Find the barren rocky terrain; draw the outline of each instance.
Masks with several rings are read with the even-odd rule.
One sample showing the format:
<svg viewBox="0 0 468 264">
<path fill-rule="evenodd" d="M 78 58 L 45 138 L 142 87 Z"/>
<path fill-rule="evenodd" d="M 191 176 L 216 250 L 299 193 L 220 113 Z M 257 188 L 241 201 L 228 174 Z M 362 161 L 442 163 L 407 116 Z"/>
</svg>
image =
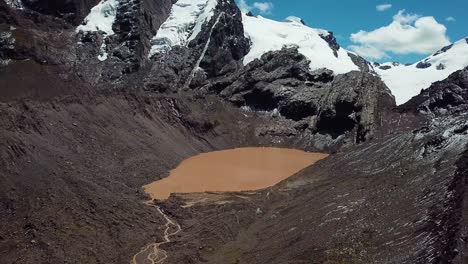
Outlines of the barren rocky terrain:
<svg viewBox="0 0 468 264">
<path fill-rule="evenodd" d="M 85 33 L 74 30 L 98 1 L 76 0 L 52 4 L 47 0 L 23 1 L 24 9 L 13 8 L 10 1 L 0 0 L 0 263 L 129 263 L 145 246 L 166 241 L 169 232 L 171 241 L 158 247 L 168 253 L 163 263 L 468 263 L 468 147 L 468 68 L 453 73 L 448 79 L 435 83 L 405 104 L 397 106 L 389 89 L 362 58 L 354 57 L 363 66 L 359 70 L 337 75 L 328 70 L 309 71 L 307 58 L 291 47 L 269 53 L 245 66 L 240 61 L 249 49 L 249 41 L 244 37 L 240 13 L 234 1 L 221 1 L 213 18 L 223 12 L 227 19 L 208 21 L 199 35 L 186 47 L 176 47 L 167 54 L 148 57 L 152 36 L 166 19 L 174 1 L 132 0 L 118 6 L 113 36 L 106 36 L 99 32 Z M 164 177 L 182 160 L 200 153 L 246 146 L 275 146 L 327 153 L 331 155 L 275 186 L 254 192 L 174 194 L 166 201 L 149 206 L 142 186 Z M 97 59 L 103 40 L 109 56 L 104 62 Z M 197 60 L 205 73 L 191 75 Z M 168 219 L 182 228 L 176 232 L 174 223 L 167 232 Z M 331 47 L 336 40 L 328 35 Z"/>
</svg>

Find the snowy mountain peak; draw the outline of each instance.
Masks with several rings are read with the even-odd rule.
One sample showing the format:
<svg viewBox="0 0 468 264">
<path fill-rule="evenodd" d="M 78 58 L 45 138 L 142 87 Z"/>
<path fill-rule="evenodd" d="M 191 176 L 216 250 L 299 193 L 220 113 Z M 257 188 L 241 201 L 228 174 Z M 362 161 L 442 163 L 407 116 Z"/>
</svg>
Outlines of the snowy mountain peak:
<svg viewBox="0 0 468 264">
<path fill-rule="evenodd" d="M 346 49 L 339 48 L 335 51 L 323 37 L 331 35 L 328 30 L 316 29 L 306 26 L 302 23 L 300 18 L 294 17 L 290 17 L 284 22 L 280 22 L 265 18 L 261 16 L 253 17 L 244 14 L 242 18 L 246 37 L 251 40 L 251 47 L 250 51 L 245 57 L 243 61 L 245 65 L 260 57 L 267 52 L 280 50 L 284 47 L 289 47 L 293 46 L 298 47 L 298 51 L 310 60 L 310 69 L 315 70 L 321 68 L 327 68 L 334 71 L 336 74 L 349 72 L 355 70 L 359 70 L 358 66 L 354 64 Z"/>
<path fill-rule="evenodd" d="M 268 52 L 281 50 L 286 47 L 296 47 L 297 51 L 309 60 L 309 70 L 313 71 L 322 68 L 327 68 L 337 74 L 347 73 L 356 70 L 377 73 L 392 91 L 398 104 L 404 103 L 424 89 L 429 87 L 433 82 L 445 79 L 452 73 L 468 66 L 468 37 L 445 47 L 425 59 L 410 65 L 406 65 L 395 62 L 371 65 L 364 59 L 340 46 L 330 31 L 307 26 L 301 18 L 294 16 L 287 17 L 283 22 L 273 20 L 260 16 L 254 16 L 250 13 L 240 16 L 240 12 L 234 5 L 234 1 L 214 0 L 178 0 L 172 7 L 168 6 L 165 15 L 170 14 L 150 41 L 151 46 L 148 56 L 167 52 L 177 45 L 191 49 L 188 44 L 203 32 L 207 33 L 208 38 L 201 49 L 200 55 L 188 80 L 189 86 L 210 47 L 211 33 L 220 31 L 228 39 L 232 39 L 232 43 L 225 46 L 235 50 L 229 55 L 237 62 L 241 61 L 245 66 Z M 105 38 L 101 45 L 101 49 L 98 59 L 104 62 L 108 57 L 107 51 L 114 45 L 106 46 L 110 39 L 110 35 L 119 34 L 118 26 L 113 28 L 118 11 L 126 1 L 118 0 L 101 0 L 90 12 L 81 25 L 76 28 L 77 33 L 98 32 Z M 11 5 L 16 5 L 22 0 L 6 0 Z M 217 26 L 233 29 L 233 24 L 236 30 L 230 30 L 222 29 L 214 31 Z M 237 23 L 225 24 L 226 18 L 231 19 Z M 223 68 L 222 61 L 216 68 Z M 218 47 L 213 47 L 215 53 Z M 225 7 L 232 4 L 230 8 Z"/>
<path fill-rule="evenodd" d="M 402 104 L 418 94 L 422 89 L 426 89 L 433 83 L 447 78 L 452 73 L 468 66 L 468 43 L 467 39 L 463 39 L 447 46 L 430 56 L 420 61 L 410 65 L 398 64 L 389 62 L 378 65 L 375 70 L 381 77 L 386 84 L 392 91 L 395 97 L 397 104 Z"/>
<path fill-rule="evenodd" d="M 157 53 L 163 53 L 168 51 L 175 46 L 186 46 L 191 41 L 196 38 L 201 31 L 203 25 L 211 20 L 218 2 L 217 0 L 178 0 L 173 6 L 169 17 L 161 26 L 157 33 L 151 41 L 152 47 L 149 55 L 150 57 Z"/>
</svg>

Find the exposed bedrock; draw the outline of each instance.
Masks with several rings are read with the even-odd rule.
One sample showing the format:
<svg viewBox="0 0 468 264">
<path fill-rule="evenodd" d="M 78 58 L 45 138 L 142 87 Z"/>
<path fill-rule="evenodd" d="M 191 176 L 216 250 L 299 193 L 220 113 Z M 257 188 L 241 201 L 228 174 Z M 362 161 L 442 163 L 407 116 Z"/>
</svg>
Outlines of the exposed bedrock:
<svg viewBox="0 0 468 264">
<path fill-rule="evenodd" d="M 405 110 L 419 111 L 436 115 L 451 115 L 466 111 L 468 104 L 468 67 L 466 69 L 453 73 L 445 80 L 437 82 L 431 85 L 431 87 L 422 91 L 420 95 L 416 96 L 405 104 L 398 108 Z"/>
<path fill-rule="evenodd" d="M 144 83 L 144 89 L 150 91 L 157 91 L 176 90 L 184 88 L 194 88 L 202 86 L 210 82 L 214 78 L 222 76 L 229 76 L 243 67 L 242 60 L 249 50 L 249 41 L 245 38 L 242 22 L 242 17 L 239 9 L 232 0 L 219 2 L 211 20 L 203 26 L 204 30 L 193 40 L 188 45 L 188 47 L 175 47 L 165 54 L 157 54 L 152 58 L 153 64 L 150 70 L 146 72 Z"/>
<path fill-rule="evenodd" d="M 94 7 L 100 0 L 77 0 L 73 1 L 69 0 L 22 0 L 23 6 L 28 9 L 44 14 L 53 16 L 64 19 L 74 25 L 78 25 L 87 15 L 93 6 Z"/>
<path fill-rule="evenodd" d="M 218 78 L 201 89 L 217 93 L 240 107 L 247 107 L 255 111 L 272 111 L 277 110 L 283 118 L 303 123 L 311 133 L 329 140 L 325 145 L 336 145 L 345 137 L 353 138 L 352 142 L 362 142 L 370 138 L 382 123 L 382 117 L 395 106 L 393 97 L 387 87 L 379 78 L 365 72 L 355 72 L 334 76 L 331 71 L 325 70 L 309 71 L 307 59 L 293 48 L 265 54 L 260 60 L 256 60 L 240 71 L 225 78 Z"/>
</svg>

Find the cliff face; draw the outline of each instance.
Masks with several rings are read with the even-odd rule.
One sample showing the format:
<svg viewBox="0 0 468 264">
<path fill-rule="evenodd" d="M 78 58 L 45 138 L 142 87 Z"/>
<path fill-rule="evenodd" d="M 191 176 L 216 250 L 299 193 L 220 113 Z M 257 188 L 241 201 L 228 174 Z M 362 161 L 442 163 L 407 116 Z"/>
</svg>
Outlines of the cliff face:
<svg viewBox="0 0 468 264">
<path fill-rule="evenodd" d="M 296 34 L 309 36 L 315 45 L 302 47 L 288 45 L 268 51 L 258 32 L 246 26 L 246 18 L 232 0 L 177 3 L 173 0 L 93 1 L 0 1 L 0 223 L 0 263 L 128 263 L 133 255 L 150 242 L 162 240 L 164 221 L 154 208 L 145 206 L 141 186 L 161 177 L 183 159 L 201 152 L 246 146 L 278 146 L 331 153 L 330 157 L 272 188 L 255 192 L 227 194 L 174 195 L 160 206 L 184 229 L 165 249 L 170 254 L 167 263 L 461 263 L 466 262 L 466 188 L 467 184 L 466 159 L 468 136 L 468 69 L 460 70 L 425 90 L 404 105 L 396 106 L 394 96 L 367 61 L 344 50 L 329 31 L 308 28 L 297 21 L 281 22 L 277 27 L 294 28 Z M 275 31 L 268 26 L 276 22 L 252 17 L 248 23 L 262 23 L 262 32 Z M 196 10 L 185 17 L 177 17 L 176 7 Z M 325 47 L 323 57 L 314 57 L 312 46 Z M 325 61 L 336 70 L 311 67 Z M 180 45 L 168 45 L 179 40 Z"/>
<path fill-rule="evenodd" d="M 100 1 L 96 0 L 67 1 L 49 0 L 21 0 L 20 3 L 22 3 L 23 8 L 26 8 L 37 12 L 43 14 L 50 15 L 56 17 L 61 18 L 74 25 L 80 24 L 84 17 L 89 13 L 90 9 L 96 5 Z"/>
</svg>

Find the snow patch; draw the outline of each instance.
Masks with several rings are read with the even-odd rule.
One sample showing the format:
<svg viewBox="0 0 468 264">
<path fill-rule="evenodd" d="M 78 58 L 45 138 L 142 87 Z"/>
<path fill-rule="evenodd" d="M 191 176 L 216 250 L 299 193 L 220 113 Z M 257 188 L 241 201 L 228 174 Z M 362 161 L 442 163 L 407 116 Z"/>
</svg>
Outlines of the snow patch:
<svg viewBox="0 0 468 264">
<path fill-rule="evenodd" d="M 101 45 L 100 49 L 100 53 L 97 58 L 98 58 L 98 60 L 102 62 L 108 59 L 108 54 L 106 50 L 106 44 L 104 41 Z"/>
<path fill-rule="evenodd" d="M 94 32 L 99 31 L 104 32 L 107 37 L 114 34 L 112 26 L 115 21 L 117 11 L 117 7 L 119 3 L 118 0 L 103 0 L 94 7 L 93 7 L 88 15 L 84 20 L 83 24 L 77 27 L 76 32 L 81 32 L 79 31 L 88 32 Z"/>
<path fill-rule="evenodd" d="M 287 22 L 280 22 L 261 17 L 253 17 L 243 14 L 243 20 L 245 36 L 249 38 L 252 43 L 250 51 L 244 58 L 244 65 L 246 65 L 254 60 L 259 58 L 264 54 L 270 51 L 277 51 L 289 46 L 297 46 L 300 53 L 310 60 L 310 70 L 314 70 L 322 68 L 327 68 L 334 71 L 335 74 L 346 73 L 355 70 L 359 70 L 358 66 L 355 65 L 349 56 L 347 50 L 340 48 L 337 52 L 337 57 L 334 55 L 327 42 L 322 39 L 321 35 L 327 36 L 329 33 L 325 30 L 311 28 L 302 24 L 299 18 L 289 18 Z"/>
<path fill-rule="evenodd" d="M 163 23 L 155 36 L 151 40 L 152 47 L 149 55 L 150 57 L 158 53 L 165 53 L 175 46 L 186 46 L 191 41 L 196 38 L 201 31 L 204 24 L 211 20 L 219 0 L 178 0 L 173 6 L 170 14 L 167 20 Z"/>
<path fill-rule="evenodd" d="M 379 66 L 381 67 L 390 66 L 391 68 L 383 70 L 376 67 L 375 70 L 390 89 L 395 97 L 397 105 L 403 104 L 413 97 L 419 94 L 421 90 L 429 87 L 432 83 L 446 79 L 451 74 L 468 66 L 468 46 L 465 40 L 463 38 L 462 40 L 455 42 L 452 47 L 444 52 L 439 52 L 419 62 L 408 66 L 399 64 L 390 63 L 384 63 Z M 417 68 L 418 63 L 431 64 L 426 68 Z"/>
<path fill-rule="evenodd" d="M 4 59 L 6 60 L 0 59 L 0 67 L 4 67 L 9 65 L 8 64 L 12 61 L 9 59 Z"/>
<path fill-rule="evenodd" d="M 103 33 L 104 39 L 102 44 L 100 48 L 100 54 L 97 58 L 101 61 L 105 61 L 108 57 L 108 53 L 106 51 L 106 47 L 105 38 L 115 34 L 112 28 L 116 18 L 117 9 L 119 2 L 118 0 L 103 0 L 92 8 L 90 12 L 81 25 L 76 28 L 76 32 L 99 32 Z"/>
<path fill-rule="evenodd" d="M 11 8 L 20 9 L 24 9 L 24 6 L 21 0 L 5 0 L 6 4 L 10 6 Z"/>
<path fill-rule="evenodd" d="M 249 106 L 241 106 L 240 109 L 245 112 L 254 113 L 256 113 L 269 116 L 272 117 L 282 117 L 278 109 L 276 108 L 270 111 L 256 110 L 253 109 Z"/>
</svg>

